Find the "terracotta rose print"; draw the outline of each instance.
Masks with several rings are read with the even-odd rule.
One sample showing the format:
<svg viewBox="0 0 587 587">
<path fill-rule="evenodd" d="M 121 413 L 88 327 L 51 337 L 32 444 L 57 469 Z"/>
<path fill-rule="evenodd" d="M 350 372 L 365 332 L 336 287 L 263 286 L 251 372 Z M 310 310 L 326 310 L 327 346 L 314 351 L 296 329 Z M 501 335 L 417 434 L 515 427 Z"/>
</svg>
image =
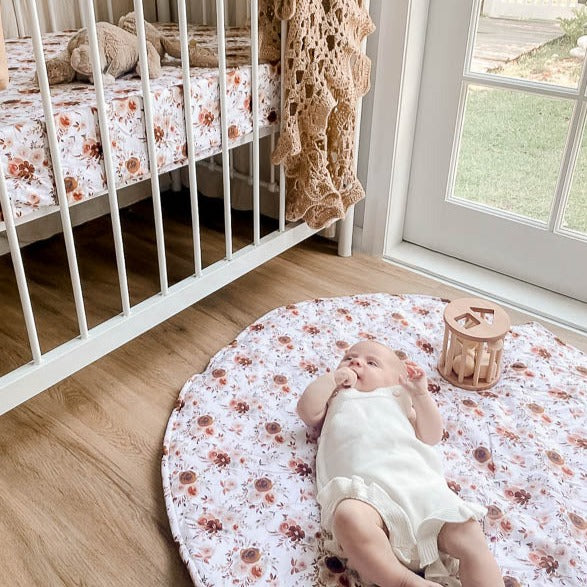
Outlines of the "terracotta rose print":
<svg viewBox="0 0 587 587">
<path fill-rule="evenodd" d="M 33 81 L 35 69 L 31 38 L 6 40 L 11 81 L 10 86 L 0 94 L 0 164 L 4 172 L 15 216 L 20 217 L 54 205 L 57 201 L 40 92 Z M 71 204 L 106 192 L 106 179 L 93 85 L 77 83 L 52 86 L 52 102 L 67 199 Z M 148 178 L 150 174 L 145 131 L 142 93 L 140 78 L 127 75 L 105 89 L 109 115 L 109 125 L 117 186 L 121 187 Z M 166 58 L 161 77 L 151 81 L 154 109 L 154 126 L 158 171 L 162 173 L 187 164 L 187 153 L 181 68 L 178 61 Z M 220 107 L 217 69 L 193 68 L 191 76 L 192 114 L 196 156 L 201 159 L 221 151 Z M 251 69 L 248 64 L 227 71 L 227 99 L 229 140 L 233 141 L 252 131 L 251 94 Z M 259 126 L 267 126 L 278 123 L 280 96 L 278 65 L 259 64 Z M 73 32 L 44 35 L 45 58 L 51 58 L 63 49 Z M 249 42 L 249 33 L 243 29 L 227 29 L 227 52 L 241 52 Z M 204 30 L 192 27 L 189 35 L 204 47 L 212 47 L 217 43 L 212 29 Z M 174 25 L 160 25 L 168 33 Z"/>
<path fill-rule="evenodd" d="M 503 573 L 506 587 L 587 586 L 587 518 L 581 492 L 585 484 L 587 357 L 535 323 L 514 327 L 506 339 L 503 376 L 496 387 L 477 393 L 450 386 L 436 371 L 437 354 L 442 345 L 444 300 L 422 296 L 375 295 L 313 300 L 276 309 L 254 323 L 212 359 L 206 371 L 191 378 L 184 387 L 172 413 L 164 441 L 162 470 L 165 496 L 172 531 L 195 584 L 209 587 L 227 584 L 269 586 L 303 585 L 360 587 L 361 583 L 342 561 L 325 550 L 315 495 L 316 434 L 305 427 L 294 411 L 298 396 L 310 381 L 337 363 L 350 343 L 371 337 L 390 345 L 402 359 L 411 358 L 426 368 L 432 393 L 444 417 L 445 433 L 437 448 L 444 462 L 447 486 L 464 498 L 478 501 L 489 509 L 483 526 Z"/>
</svg>

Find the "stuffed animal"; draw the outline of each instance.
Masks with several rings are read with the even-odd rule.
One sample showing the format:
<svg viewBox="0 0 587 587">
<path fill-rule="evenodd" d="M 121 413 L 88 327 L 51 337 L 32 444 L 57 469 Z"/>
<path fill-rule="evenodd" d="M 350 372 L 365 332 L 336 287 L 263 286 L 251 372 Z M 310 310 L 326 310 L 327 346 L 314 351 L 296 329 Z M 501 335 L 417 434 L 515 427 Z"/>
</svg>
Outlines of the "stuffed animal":
<svg viewBox="0 0 587 587">
<path fill-rule="evenodd" d="M 136 71 L 140 76 L 139 56 L 137 40 L 136 36 L 125 30 L 107 22 L 98 22 L 96 25 L 101 67 L 105 83 L 113 83 L 115 79 L 131 71 Z M 65 50 L 58 56 L 46 62 L 49 84 L 53 85 L 71 82 L 76 80 L 93 82 L 93 78 L 87 29 L 83 28 L 70 39 Z M 151 43 L 147 41 L 147 51 L 149 78 L 159 77 L 161 72 L 160 55 Z"/>
<path fill-rule="evenodd" d="M 154 46 L 162 59 L 166 54 L 177 59 L 181 59 L 181 43 L 179 37 L 165 35 L 151 24 L 145 21 L 145 31 L 147 40 Z M 280 57 L 279 36 L 275 44 L 273 37 L 267 40 L 266 36 L 271 34 L 272 23 L 268 18 L 260 19 L 260 32 L 259 63 L 276 62 Z M 189 63 L 190 67 L 207 67 L 214 68 L 218 66 L 218 58 L 217 53 L 209 49 L 199 46 L 195 40 L 191 39 L 188 43 Z M 251 55 L 249 47 L 229 49 L 226 54 L 226 62 L 229 67 L 250 63 Z M 119 19 L 118 26 L 132 34 L 136 34 L 136 19 L 133 11 Z"/>
<path fill-rule="evenodd" d="M 111 83 L 117 78 L 129 72 L 136 71 L 140 76 L 140 70 L 136 29 L 136 19 L 133 11 L 119 19 L 118 26 L 105 22 L 96 23 L 104 83 Z M 50 86 L 76 80 L 93 82 L 89 43 L 86 29 L 82 29 L 70 39 L 66 50 L 56 57 L 46 62 Z M 150 78 L 160 77 L 161 69 L 161 61 L 166 54 L 177 59 L 181 58 L 181 43 L 178 36 L 166 36 L 150 23 L 145 21 L 145 34 L 147 41 L 147 53 Z M 212 50 L 199 46 L 194 39 L 188 41 L 189 63 L 190 67 L 218 67 L 218 55 Z M 249 56 L 248 48 L 244 53 L 237 50 L 227 56 L 227 64 L 231 66 L 246 63 Z M 276 56 L 264 50 L 260 54 L 260 62 L 272 61 Z"/>
<path fill-rule="evenodd" d="M 145 32 L 147 41 L 154 46 L 154 47 L 162 60 L 166 53 L 175 58 L 181 58 L 181 45 L 179 37 L 169 37 L 164 35 L 154 26 L 145 20 Z M 188 44 L 189 62 L 190 67 L 218 67 L 218 62 L 217 55 L 209 49 L 198 46 L 195 40 L 191 39 Z M 136 18 L 134 12 L 131 12 L 119 19 L 118 26 L 122 29 L 136 36 Z"/>
</svg>

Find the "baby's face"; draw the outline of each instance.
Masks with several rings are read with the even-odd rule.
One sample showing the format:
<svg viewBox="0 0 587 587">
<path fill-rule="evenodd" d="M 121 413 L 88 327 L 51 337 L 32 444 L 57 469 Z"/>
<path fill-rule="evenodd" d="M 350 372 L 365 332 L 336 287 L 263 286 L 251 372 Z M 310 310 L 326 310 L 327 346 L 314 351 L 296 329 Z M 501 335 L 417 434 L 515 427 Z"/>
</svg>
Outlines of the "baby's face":
<svg viewBox="0 0 587 587">
<path fill-rule="evenodd" d="M 406 373 L 405 367 L 393 350 L 381 344 L 370 341 L 358 343 L 349 348 L 339 366 L 350 368 L 357 376 L 356 389 L 360 391 L 371 391 L 377 388 L 398 385 L 400 376 Z"/>
</svg>

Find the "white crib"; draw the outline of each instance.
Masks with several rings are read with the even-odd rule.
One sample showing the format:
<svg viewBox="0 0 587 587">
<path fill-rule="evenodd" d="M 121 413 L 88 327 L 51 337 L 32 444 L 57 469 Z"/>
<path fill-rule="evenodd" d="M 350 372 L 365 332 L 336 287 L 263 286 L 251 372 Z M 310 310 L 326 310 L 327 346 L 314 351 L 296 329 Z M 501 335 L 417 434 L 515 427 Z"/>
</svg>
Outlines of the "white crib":
<svg viewBox="0 0 587 587">
<path fill-rule="evenodd" d="M 192 216 L 194 268 L 191 276 L 170 286 L 168 280 L 161 203 L 161 192 L 155 132 L 152 82 L 144 74 L 141 79 L 149 173 L 143 180 L 150 179 L 155 220 L 160 292 L 135 306 L 130 303 L 120 218 L 119 185 L 111 143 L 111 128 L 102 77 L 95 75 L 95 98 L 102 146 L 106 188 L 112 225 L 122 312 L 93 328 L 88 327 L 62 160 L 62 155 L 46 71 L 39 14 L 35 0 L 27 0 L 24 7 L 19 0 L 13 0 L 19 35 L 30 34 L 32 41 L 58 205 L 51 212 L 58 208 L 62 225 L 80 335 L 53 349 L 42 353 L 16 227 L 28 221 L 29 217 L 15 217 L 5 175 L 6 169 L 0 164 L 0 202 L 5 220 L 0 225 L 0 237 L 4 231 L 8 242 L 29 342 L 32 361 L 0 376 L 0 414 L 13 408 L 99 358 L 317 232 L 303 223 L 285 223 L 285 173 L 280 169 L 278 182 L 272 166 L 269 182 L 261 181 L 259 144 L 261 137 L 270 135 L 272 144 L 277 127 L 259 128 L 259 100 L 252 99 L 252 131 L 232 141 L 229 136 L 226 79 L 225 22 L 226 0 L 216 0 L 215 13 L 218 44 L 218 78 L 220 102 L 222 171 L 224 207 L 225 258 L 202 268 L 196 163 L 212 153 L 198 154 L 195 147 L 190 68 L 187 59 L 189 14 L 198 15 L 204 24 L 209 24 L 210 12 L 207 2 L 157 0 L 157 20 L 169 22 L 177 16 L 182 51 L 181 76 L 184 104 L 184 121 L 187 144 L 187 167 Z M 233 252 L 231 217 L 231 179 L 239 174 L 231 165 L 231 149 L 246 143 L 250 144 L 250 182 L 253 206 L 253 243 Z M 114 19 L 112 0 L 94 6 L 93 0 L 79 0 L 78 8 L 82 21 L 88 28 L 93 69 L 99 70 L 98 43 L 96 33 L 96 8 L 113 23 Z M 260 184 L 279 194 L 279 228 L 263 238 L 260 233 Z M 251 54 L 251 96 L 259 96 L 258 26 L 256 18 L 250 18 Z M 147 54 L 145 37 L 143 1 L 134 0 L 142 72 L 147 72 Z M 350 211 L 339 232 L 339 254 L 350 255 L 353 218 Z M 236 0 L 233 13 L 242 19 L 258 13 L 258 0 Z M 57 2 L 47 2 L 48 29 L 58 30 Z M 180 169 L 171 170 L 172 183 L 178 190 Z M 282 23 L 282 60 L 287 24 Z"/>
</svg>

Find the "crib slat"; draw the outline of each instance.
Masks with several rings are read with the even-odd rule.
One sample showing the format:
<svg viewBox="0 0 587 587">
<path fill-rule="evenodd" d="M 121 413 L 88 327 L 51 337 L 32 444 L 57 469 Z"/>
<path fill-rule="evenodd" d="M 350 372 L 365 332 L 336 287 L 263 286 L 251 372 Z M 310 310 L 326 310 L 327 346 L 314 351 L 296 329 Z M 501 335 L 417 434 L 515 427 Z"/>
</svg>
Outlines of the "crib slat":
<svg viewBox="0 0 587 587">
<path fill-rule="evenodd" d="M 248 159 L 249 163 L 248 172 L 248 176 L 247 181 L 248 185 L 252 186 L 253 184 L 253 144 L 249 142 L 248 147 Z"/>
<path fill-rule="evenodd" d="M 55 3 L 49 2 L 48 2 L 46 6 L 47 6 L 49 21 L 51 32 L 56 32 L 60 29 L 58 29 L 56 17 L 55 12 Z"/>
<path fill-rule="evenodd" d="M 199 210 L 198 206 L 195 143 L 192 110 L 191 87 L 187 26 L 186 5 L 185 0 L 178 0 L 177 2 L 181 51 L 183 82 L 184 112 L 185 118 L 188 160 L 189 182 L 192 217 L 192 223 L 194 254 L 195 274 L 199 277 L 202 273 L 201 248 L 199 221 Z"/>
<path fill-rule="evenodd" d="M 151 185 L 154 213 L 161 293 L 167 296 L 168 290 L 168 284 L 163 226 L 160 190 L 154 130 L 153 103 L 150 87 L 146 45 L 146 36 L 144 22 L 144 14 L 141 0 L 133 0 L 135 12 L 141 74 L 141 79 L 145 119 L 145 124 L 150 172 L 151 172 Z"/>
<path fill-rule="evenodd" d="M 82 28 L 86 28 L 87 26 L 87 19 L 85 6 L 82 2 L 82 4 L 78 4 L 79 8 L 79 15 L 82 27 Z M 95 0 L 93 0 L 94 4 L 94 9 L 95 7 Z"/>
<path fill-rule="evenodd" d="M 259 110 L 258 63 L 258 0 L 251 0 L 251 13 L 253 16 L 251 19 L 251 43 L 252 77 L 251 91 L 252 107 L 253 135 L 253 210 L 254 221 L 253 232 L 254 237 L 253 241 L 255 245 L 258 245 L 260 240 L 260 216 L 259 193 L 259 129 L 258 116 Z"/>
<path fill-rule="evenodd" d="M 348 207 L 345 218 L 340 221 L 340 228 L 338 248 L 338 255 L 345 257 L 351 256 L 352 252 L 352 242 L 354 222 L 354 217 L 355 205 Z M 354 172 L 357 173 L 358 165 L 359 147 L 362 107 L 362 98 L 359 98 L 356 108 L 356 118 L 354 144 Z M 367 36 L 361 42 L 361 51 L 364 55 L 366 51 Z M 369 11 L 370 0 L 364 0 L 364 10 Z"/>
<path fill-rule="evenodd" d="M 226 100 L 227 87 L 226 86 L 226 56 L 225 49 L 226 43 L 224 25 L 225 20 L 224 16 L 224 0 L 216 0 L 218 45 L 219 83 L 221 114 L 222 160 L 223 170 L 224 206 L 225 235 L 226 251 L 226 260 L 232 260 L 232 237 L 231 214 L 230 168 L 229 159 L 228 136 L 228 112 Z"/>
<path fill-rule="evenodd" d="M 251 3 L 252 14 L 258 14 L 253 10 L 252 4 L 255 0 L 246 1 L 241 0 L 237 0 L 234 4 L 235 16 L 235 20 L 234 24 L 238 26 L 244 26 L 247 22 L 249 6 Z"/>
<path fill-rule="evenodd" d="M 44 116 L 56 188 L 70 274 L 71 278 L 80 333 L 82 338 L 87 338 L 88 334 L 87 321 L 85 311 L 71 222 L 61 163 L 50 92 L 46 67 L 42 44 L 42 40 L 37 10 L 35 0 L 28 0 L 32 38 L 39 86 L 41 92 Z"/>
<path fill-rule="evenodd" d="M 270 136 L 270 152 L 269 157 L 270 177 L 269 181 L 271 188 L 271 192 L 275 192 L 277 187 L 275 180 L 275 167 L 271 161 L 271 155 L 275 148 L 275 132 L 272 132 Z"/>
<path fill-rule="evenodd" d="M 208 0 L 201 0 L 202 8 L 202 21 L 204 25 L 208 25 L 208 12 L 207 8 Z"/>
<path fill-rule="evenodd" d="M 16 22 L 17 23 L 18 35 L 19 37 L 23 37 L 27 35 L 27 31 L 23 14 L 22 3 L 21 5 L 21 0 L 13 0 L 13 4 Z"/>
<path fill-rule="evenodd" d="M 160 22 L 170 22 L 171 18 L 171 2 L 168 0 L 157 0 L 156 5 L 157 20 Z"/>
<path fill-rule="evenodd" d="M 105 167 L 116 258 L 123 314 L 127 317 L 130 313 L 130 303 L 123 243 L 115 173 L 111 145 L 110 131 L 108 123 L 109 119 L 105 100 L 103 82 L 101 72 L 97 75 L 94 75 L 94 87 L 97 101 L 98 117 L 103 155 L 103 159 Z M 92 71 L 97 73 L 101 71 L 96 24 L 93 0 L 79 0 L 80 12 L 85 12 L 92 65 Z"/>
<path fill-rule="evenodd" d="M 0 167 L 0 204 L 2 208 L 13 266 L 15 271 L 18 289 L 33 360 L 35 364 L 39 364 L 41 360 L 41 353 L 35 321 L 23 263 L 13 216 L 13 212 L 5 181 L 4 172 Z"/>
<path fill-rule="evenodd" d="M 281 20 L 281 53 L 280 84 L 281 100 L 280 98 L 281 109 L 282 113 L 285 106 L 285 54 L 287 34 L 287 20 Z M 284 165 L 281 162 L 279 170 L 279 231 L 283 232 L 285 229 L 285 197 L 286 185 Z"/>
<path fill-rule="evenodd" d="M 112 0 L 107 0 L 108 19 L 110 23 L 115 24 L 114 21 L 114 16 Z"/>
</svg>

